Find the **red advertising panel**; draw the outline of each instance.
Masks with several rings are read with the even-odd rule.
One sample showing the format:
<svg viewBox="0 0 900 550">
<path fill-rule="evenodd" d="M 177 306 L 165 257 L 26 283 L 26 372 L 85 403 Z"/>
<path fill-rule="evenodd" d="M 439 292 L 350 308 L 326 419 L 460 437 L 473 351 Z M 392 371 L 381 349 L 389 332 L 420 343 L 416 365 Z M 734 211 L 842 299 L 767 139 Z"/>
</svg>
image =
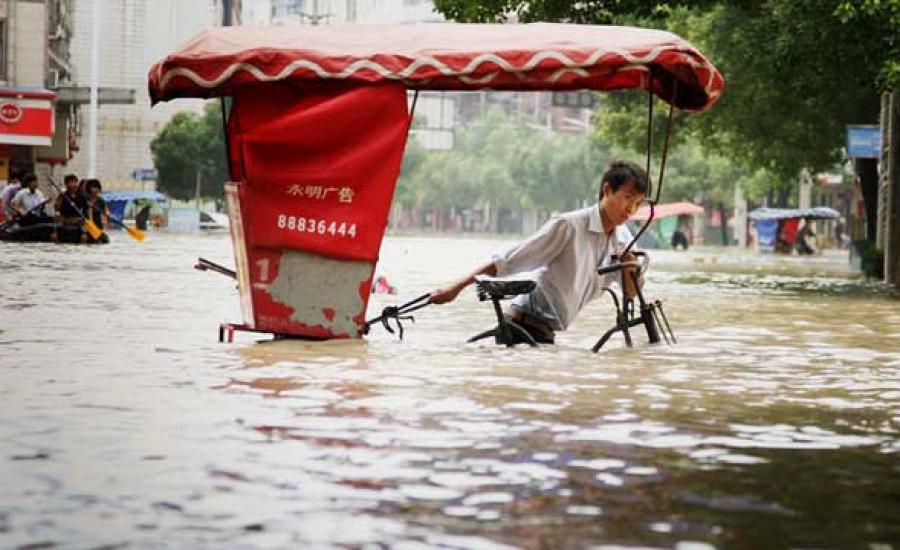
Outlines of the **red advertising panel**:
<svg viewBox="0 0 900 550">
<path fill-rule="evenodd" d="M 290 86 L 274 85 L 237 94 L 229 123 L 232 170 L 242 181 L 228 190 L 245 322 L 257 330 L 315 338 L 359 337 L 373 275 L 406 140 L 409 120 L 404 87 L 393 85 L 314 93 L 301 92 Z"/>
<path fill-rule="evenodd" d="M 51 146 L 55 120 L 54 104 L 51 99 L 8 98 L 0 96 L 0 143 L 24 145 Z"/>
</svg>

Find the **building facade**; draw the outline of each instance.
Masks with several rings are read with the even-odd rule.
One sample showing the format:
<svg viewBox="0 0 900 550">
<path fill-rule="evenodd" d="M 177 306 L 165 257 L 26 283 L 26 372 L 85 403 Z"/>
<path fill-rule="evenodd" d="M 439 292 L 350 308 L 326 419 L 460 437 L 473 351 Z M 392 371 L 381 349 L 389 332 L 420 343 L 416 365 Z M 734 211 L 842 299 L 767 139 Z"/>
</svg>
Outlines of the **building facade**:
<svg viewBox="0 0 900 550">
<path fill-rule="evenodd" d="M 98 114 L 96 177 L 102 180 L 105 189 L 140 189 L 154 184 L 142 181 L 152 174 L 153 162 L 149 144 L 157 133 L 176 112 L 185 110 L 200 111 L 204 102 L 198 100 L 179 100 L 151 107 L 147 89 L 147 74 L 150 66 L 205 27 L 216 25 L 220 22 L 221 1 L 215 0 L 77 0 L 72 17 L 71 65 L 77 81 L 84 87 L 91 79 L 92 12 L 95 2 L 100 2 L 100 46 L 98 83 L 101 89 L 133 90 L 134 101 L 130 104 L 101 103 Z M 82 176 L 88 176 L 89 163 L 87 127 L 88 109 L 85 105 L 81 111 L 81 146 L 69 163 L 69 168 Z"/>
<path fill-rule="evenodd" d="M 66 161 L 75 136 L 73 122 L 77 117 L 77 108 L 59 96 L 58 89 L 71 81 L 69 54 L 72 0 L 0 0 L 0 181 L 6 181 L 11 169 L 45 172 L 48 166 Z"/>
</svg>

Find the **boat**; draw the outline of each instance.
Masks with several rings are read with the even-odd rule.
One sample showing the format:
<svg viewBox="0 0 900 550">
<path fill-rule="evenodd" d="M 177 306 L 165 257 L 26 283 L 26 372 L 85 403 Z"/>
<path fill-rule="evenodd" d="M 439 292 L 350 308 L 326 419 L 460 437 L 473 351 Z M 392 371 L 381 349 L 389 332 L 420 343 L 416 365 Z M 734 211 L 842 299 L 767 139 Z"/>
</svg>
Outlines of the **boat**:
<svg viewBox="0 0 900 550">
<path fill-rule="evenodd" d="M 216 212 L 205 211 L 201 210 L 199 213 L 199 226 L 200 230 L 215 231 L 219 230 L 224 231 L 228 231 L 230 227 L 230 222 L 227 214 Z"/>
<path fill-rule="evenodd" d="M 8 225 L 0 226 L 0 240 L 16 242 L 56 242 L 70 244 L 107 244 L 109 240 L 105 232 L 98 241 L 81 242 L 81 233 L 74 231 L 69 227 L 63 226 L 54 222 L 45 222 L 20 226 L 17 222 L 13 222 Z M 58 241 L 54 241 L 52 236 L 56 232 L 58 236 Z"/>
</svg>

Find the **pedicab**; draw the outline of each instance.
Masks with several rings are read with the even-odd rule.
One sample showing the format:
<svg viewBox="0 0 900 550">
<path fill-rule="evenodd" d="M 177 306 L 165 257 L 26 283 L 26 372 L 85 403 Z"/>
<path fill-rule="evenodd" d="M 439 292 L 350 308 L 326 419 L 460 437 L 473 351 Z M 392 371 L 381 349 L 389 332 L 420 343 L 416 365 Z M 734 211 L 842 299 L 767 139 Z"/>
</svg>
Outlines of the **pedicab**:
<svg viewBox="0 0 900 550">
<path fill-rule="evenodd" d="M 818 206 L 807 208 L 777 208 L 761 207 L 750 212 L 747 217 L 755 226 L 759 251 L 765 253 L 774 252 L 784 254 L 790 254 L 795 245 L 798 235 L 799 224 L 801 220 L 836 220 L 840 218 L 840 213 L 835 209 L 825 206 Z"/>
<path fill-rule="evenodd" d="M 654 95 L 671 105 L 658 183 L 647 195 L 651 213 L 635 241 L 653 220 L 653 205 L 658 201 L 674 109 L 701 113 L 716 102 L 725 86 L 721 74 L 692 44 L 669 32 L 639 28 L 541 23 L 516 25 L 442 23 L 411 25 L 354 25 L 209 28 L 151 67 L 149 74 L 149 93 L 153 104 L 178 98 L 221 98 L 230 180 L 225 186 L 236 267 L 232 270 L 201 258 L 196 267 L 236 277 L 244 323 L 222 323 L 218 338 L 231 341 L 235 329 L 310 339 L 360 338 L 379 322 L 390 331 L 413 311 L 429 304 L 429 295 L 389 308 L 367 322 L 365 315 L 388 213 L 419 91 L 426 90 L 558 91 L 642 89 L 648 92 L 648 174 Z M 651 342 L 658 342 L 658 305 L 638 295 L 639 307 L 610 291 L 617 308 L 616 324 L 595 347 L 595 352 L 613 332 L 622 331 L 630 346 L 629 328 L 644 324 Z M 491 332 L 502 345 L 515 327 L 505 323 L 497 301 L 532 288 L 527 281 L 502 281 L 487 279 L 478 282 L 478 296 L 494 303 L 499 325 Z M 631 264 L 618 262 L 598 270 L 625 274 L 624 266 L 646 267 L 645 259 Z"/>
</svg>

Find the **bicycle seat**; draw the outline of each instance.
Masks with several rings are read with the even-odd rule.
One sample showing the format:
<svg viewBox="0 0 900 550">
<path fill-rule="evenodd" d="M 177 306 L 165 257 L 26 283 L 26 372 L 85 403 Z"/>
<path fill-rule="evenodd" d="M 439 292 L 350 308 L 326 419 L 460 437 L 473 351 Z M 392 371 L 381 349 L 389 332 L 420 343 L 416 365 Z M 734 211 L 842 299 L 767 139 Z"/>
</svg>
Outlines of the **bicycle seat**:
<svg viewBox="0 0 900 550">
<path fill-rule="evenodd" d="M 478 275 L 475 278 L 479 300 L 484 301 L 490 299 L 503 299 L 512 297 L 517 295 L 530 293 L 536 286 L 536 281 L 532 279 L 522 278 L 490 277 L 492 276 Z"/>
</svg>

